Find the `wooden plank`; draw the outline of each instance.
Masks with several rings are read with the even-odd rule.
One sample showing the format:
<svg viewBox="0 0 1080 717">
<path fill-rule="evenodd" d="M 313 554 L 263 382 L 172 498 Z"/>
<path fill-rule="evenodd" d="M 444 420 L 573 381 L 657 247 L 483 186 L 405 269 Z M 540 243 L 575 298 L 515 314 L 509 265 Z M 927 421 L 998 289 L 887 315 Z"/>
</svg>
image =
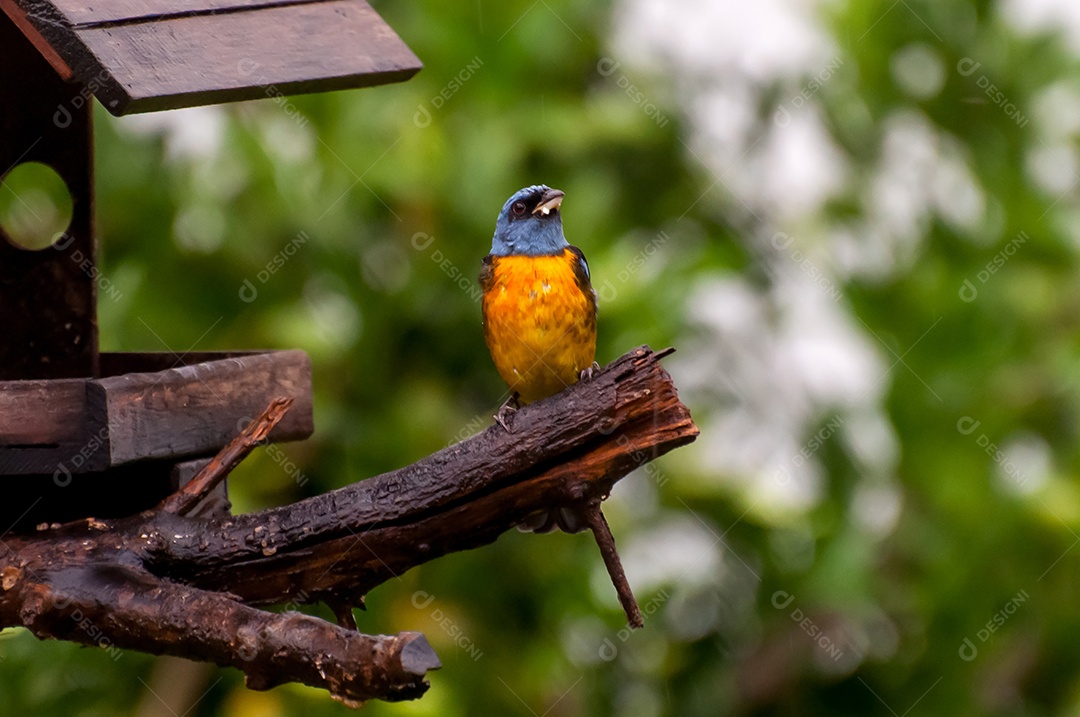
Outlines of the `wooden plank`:
<svg viewBox="0 0 1080 717">
<path fill-rule="evenodd" d="M 313 433 L 310 360 L 303 351 L 272 352 L 198 352 L 182 357 L 193 365 L 171 368 L 178 360 L 174 354 L 104 354 L 107 369 L 125 373 L 100 379 L 68 379 L 45 381 L 0 381 L 0 475 L 50 474 L 60 485 L 69 483 L 72 475 L 102 471 L 121 464 L 153 458 L 175 458 L 213 454 L 238 432 L 238 419 L 258 414 L 272 398 L 282 395 L 295 398 L 294 407 L 269 436 L 272 441 L 300 440 Z"/>
<path fill-rule="evenodd" d="M 87 386 L 92 379 L 57 379 L 25 381 L 0 381 L 0 475 L 48 474 L 57 487 L 69 485 L 73 474 L 104 470 L 109 464 L 108 426 L 92 426 L 88 416 Z"/>
<path fill-rule="evenodd" d="M 71 443 L 40 445 L 0 446 L 0 477 L 9 476 L 21 476 L 31 474 L 48 474 L 58 486 L 68 485 L 73 477 L 84 473 L 105 470 L 108 466 L 109 455 L 107 430 L 100 430 L 86 439 Z"/>
<path fill-rule="evenodd" d="M 251 7 L 247 0 L 230 0 L 231 9 L 209 12 L 219 0 L 192 0 L 192 7 L 203 7 L 208 13 L 129 19 L 116 24 L 71 25 L 52 2 L 44 0 L 14 0 L 28 11 L 28 17 L 54 50 L 112 114 L 119 115 L 231 101 L 272 98 L 278 101 L 285 95 L 364 87 L 406 80 L 422 67 L 418 58 L 364 0 L 317 0 Z M 164 0 L 125 1 L 115 13 L 84 1 L 86 11 L 80 15 L 80 0 L 57 0 L 74 17 L 118 17 L 141 9 L 152 11 L 164 4 Z"/>
<path fill-rule="evenodd" d="M 166 17 L 199 14 L 217 13 L 310 2 L 322 2 L 326 0 L 104 0 L 52 0 L 52 4 L 71 26 L 86 26 L 100 24 L 112 24 L 155 19 Z"/>
<path fill-rule="evenodd" d="M 287 94 L 364 86 L 405 79 L 419 70 L 419 61 L 366 3 L 352 0 L 296 5 L 225 15 L 186 17 L 114 28 L 80 30 L 77 37 L 121 85 L 126 96 L 118 96 L 119 113 L 147 111 L 214 102 L 277 97 Z"/>
<path fill-rule="evenodd" d="M 296 404 L 269 436 L 274 441 L 303 439 L 313 432 L 310 361 L 303 351 L 284 351 L 228 359 L 145 374 L 128 374 L 92 381 L 88 387 L 88 408 L 92 423 L 106 422 L 109 427 L 110 463 L 114 466 L 144 459 L 203 455 L 224 445 L 273 398 L 280 395 L 294 397 Z"/>
<path fill-rule="evenodd" d="M 206 351 L 190 352 L 180 355 L 170 352 L 108 352 L 100 354 L 101 378 L 111 377 L 129 373 L 142 373 L 164 371 L 168 369 L 231 358 L 271 353 L 273 351 L 261 350 L 250 350 L 248 351 Z"/>
<path fill-rule="evenodd" d="M 86 379 L 59 379 L 55 380 L 5 381 L 0 382 L 0 447 L 78 443 L 83 433 L 82 419 L 86 411 Z"/>
<path fill-rule="evenodd" d="M 57 379 L 53 380 L 0 381 L 0 448 L 24 445 L 73 444 L 84 440 L 82 422 L 86 412 L 86 394 L 88 379 Z M 192 352 L 180 357 L 170 352 L 138 353 L 100 353 L 102 377 L 109 377 L 129 373 L 145 373 L 162 371 L 177 367 L 237 357 L 269 353 L 265 351 L 239 351 L 235 352 Z"/>
<path fill-rule="evenodd" d="M 15 0 L 0 0 L 0 10 L 3 10 L 17 27 L 24 37 L 28 39 L 66 83 L 74 79 L 73 71 L 27 17 L 24 9 L 17 4 Z"/>
</svg>

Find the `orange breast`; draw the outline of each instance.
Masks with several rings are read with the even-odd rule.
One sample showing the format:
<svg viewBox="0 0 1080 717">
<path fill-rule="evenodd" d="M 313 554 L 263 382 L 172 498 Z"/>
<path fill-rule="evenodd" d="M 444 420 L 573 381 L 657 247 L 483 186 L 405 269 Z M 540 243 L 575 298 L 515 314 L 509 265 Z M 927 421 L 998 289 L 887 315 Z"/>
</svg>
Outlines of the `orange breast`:
<svg viewBox="0 0 1080 717">
<path fill-rule="evenodd" d="M 596 304 L 591 289 L 584 290 L 578 283 L 574 269 L 575 256 L 568 250 L 563 255 L 538 257 L 516 256 L 494 257 L 492 261 L 492 279 L 484 294 L 482 305 L 486 341 L 497 369 L 508 386 L 518 393 L 522 403 L 529 403 L 557 393 L 577 381 L 580 373 L 594 362 L 596 341 Z"/>
</svg>

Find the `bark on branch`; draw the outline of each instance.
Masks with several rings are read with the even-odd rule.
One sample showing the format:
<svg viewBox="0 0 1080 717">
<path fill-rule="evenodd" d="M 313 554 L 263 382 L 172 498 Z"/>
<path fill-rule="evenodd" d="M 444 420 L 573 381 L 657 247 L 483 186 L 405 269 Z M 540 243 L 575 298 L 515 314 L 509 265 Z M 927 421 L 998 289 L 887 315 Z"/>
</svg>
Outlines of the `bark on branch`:
<svg viewBox="0 0 1080 717">
<path fill-rule="evenodd" d="M 425 672 L 440 665 L 423 635 L 369 636 L 293 612 L 270 614 L 253 605 L 324 600 L 343 616 L 379 583 L 444 554 L 484 546 L 534 512 L 571 506 L 589 515 L 617 584 L 617 555 L 597 506 L 618 479 L 656 457 L 693 440 L 698 432 L 659 360 L 664 355 L 643 347 L 624 355 L 587 381 L 517 412 L 508 432 L 498 425 L 401 469 L 284 507 L 214 521 L 186 514 L 195 489 L 172 497 L 157 509 L 121 520 L 84 520 L 29 535 L 8 536 L 0 544 L 0 626 L 26 625 L 39 636 L 206 660 L 242 669 L 251 688 L 265 689 L 290 680 L 321 687 L 349 705 L 373 698 L 392 700 L 418 697 L 427 687 Z M 233 458 L 251 438 L 231 443 Z M 628 588 L 623 577 L 619 597 L 627 607 Z"/>
</svg>

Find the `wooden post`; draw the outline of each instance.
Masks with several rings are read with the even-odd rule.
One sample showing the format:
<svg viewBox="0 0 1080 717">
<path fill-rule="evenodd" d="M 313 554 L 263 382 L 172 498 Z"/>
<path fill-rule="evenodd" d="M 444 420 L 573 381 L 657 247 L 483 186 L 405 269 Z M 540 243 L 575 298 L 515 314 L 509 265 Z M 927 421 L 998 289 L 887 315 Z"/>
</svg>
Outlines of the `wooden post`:
<svg viewBox="0 0 1080 717">
<path fill-rule="evenodd" d="M 63 237 L 50 248 L 34 251 L 16 247 L 0 228 L 0 326 L 4 331 L 0 347 L 0 380 L 90 377 L 98 374 L 98 338 L 96 318 L 96 277 L 93 208 L 91 97 L 79 83 L 66 83 L 8 15 L 0 12 L 0 146 L 0 178 L 24 162 L 41 162 L 53 168 L 66 183 L 72 198 L 72 220 Z"/>
</svg>

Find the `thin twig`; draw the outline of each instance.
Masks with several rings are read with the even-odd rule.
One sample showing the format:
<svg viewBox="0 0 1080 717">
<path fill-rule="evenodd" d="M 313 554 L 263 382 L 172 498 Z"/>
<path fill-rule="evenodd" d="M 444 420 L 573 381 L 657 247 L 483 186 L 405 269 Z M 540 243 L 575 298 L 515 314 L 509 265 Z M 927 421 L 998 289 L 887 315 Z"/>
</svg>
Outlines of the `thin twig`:
<svg viewBox="0 0 1080 717">
<path fill-rule="evenodd" d="M 352 609 L 352 605 L 344 601 L 331 601 L 328 605 L 334 613 L 338 626 L 349 630 L 358 631 L 358 627 Z"/>
<path fill-rule="evenodd" d="M 597 501 L 588 503 L 583 513 L 598 545 L 606 567 L 628 620 L 628 624 L 635 629 L 643 627 L 643 617 L 626 577 L 617 551 L 612 533 Z"/>
<path fill-rule="evenodd" d="M 161 508 L 163 512 L 184 515 L 188 513 L 228 475 L 258 444 L 262 442 L 285 415 L 294 402 L 294 398 L 280 397 L 272 400 L 264 411 L 239 434 L 233 439 L 198 473 L 186 484 L 163 502 Z"/>
</svg>

